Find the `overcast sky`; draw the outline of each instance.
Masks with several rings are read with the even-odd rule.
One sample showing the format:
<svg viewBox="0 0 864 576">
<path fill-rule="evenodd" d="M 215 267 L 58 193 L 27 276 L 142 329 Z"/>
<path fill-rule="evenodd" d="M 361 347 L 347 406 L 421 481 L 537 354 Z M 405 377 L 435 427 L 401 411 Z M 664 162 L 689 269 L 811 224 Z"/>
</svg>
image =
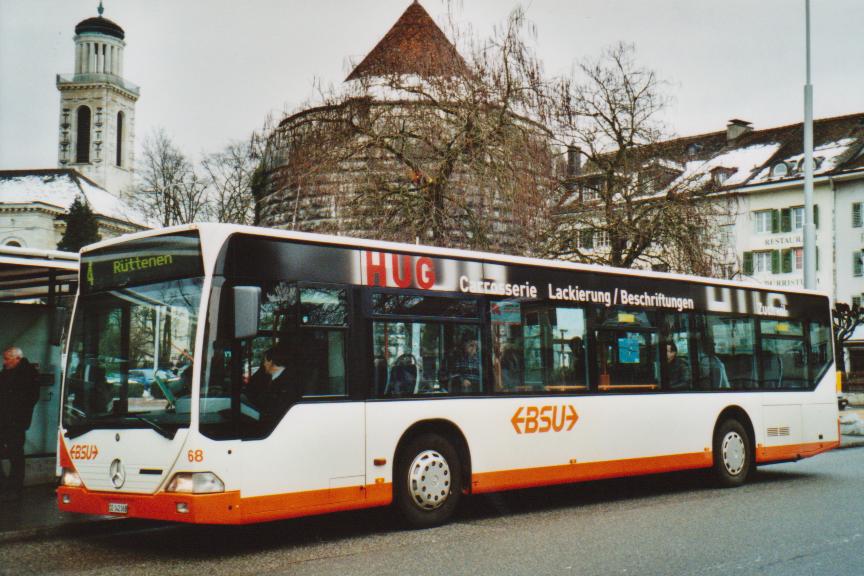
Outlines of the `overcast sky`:
<svg viewBox="0 0 864 576">
<path fill-rule="evenodd" d="M 145 136 L 160 126 L 191 156 L 212 152 L 260 127 L 269 112 L 291 111 L 314 97 L 314 82 L 338 84 L 348 75 L 350 58 L 357 62 L 374 46 L 408 6 L 411 0 L 105 0 L 105 15 L 126 30 L 125 77 L 142 88 L 136 111 L 136 137 L 138 148 Z M 753 122 L 757 129 L 802 121 L 803 113 L 804 53 L 804 0 L 535 0 L 522 3 L 536 28 L 535 46 L 548 74 L 565 73 L 577 60 L 595 56 L 605 47 L 622 40 L 636 44 L 637 60 L 665 79 L 674 102 L 665 119 L 675 134 L 686 135 L 723 129 L 728 118 L 741 118 Z M 0 0 L 0 169 L 56 167 L 59 101 L 54 75 L 74 72 L 74 25 L 96 13 L 97 0 Z M 861 28 L 864 18 L 864 0 L 812 0 L 813 77 L 816 118 L 864 111 L 864 43 Z M 456 0 L 457 16 L 479 36 L 488 36 L 516 4 L 514 0 Z M 447 11 L 443 0 L 422 0 L 422 4 L 439 24 Z"/>
</svg>

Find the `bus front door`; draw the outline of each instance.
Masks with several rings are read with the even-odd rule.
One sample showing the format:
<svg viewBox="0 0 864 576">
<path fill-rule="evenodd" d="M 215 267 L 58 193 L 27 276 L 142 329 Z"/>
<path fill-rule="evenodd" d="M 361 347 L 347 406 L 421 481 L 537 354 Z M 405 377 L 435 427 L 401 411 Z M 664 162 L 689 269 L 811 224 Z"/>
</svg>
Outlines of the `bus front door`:
<svg viewBox="0 0 864 576">
<path fill-rule="evenodd" d="M 243 498 L 251 497 L 244 514 L 252 516 L 263 515 L 324 512 L 336 509 L 354 507 L 365 499 L 365 470 L 364 465 L 365 443 L 365 415 L 363 402 L 305 401 L 293 405 L 270 435 L 263 439 L 245 441 L 243 447 Z"/>
</svg>

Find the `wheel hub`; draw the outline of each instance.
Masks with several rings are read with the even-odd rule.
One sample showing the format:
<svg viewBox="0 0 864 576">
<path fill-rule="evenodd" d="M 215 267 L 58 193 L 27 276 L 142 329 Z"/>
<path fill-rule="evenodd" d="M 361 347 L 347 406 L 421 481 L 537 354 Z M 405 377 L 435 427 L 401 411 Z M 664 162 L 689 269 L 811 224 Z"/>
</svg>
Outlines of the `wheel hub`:
<svg viewBox="0 0 864 576">
<path fill-rule="evenodd" d="M 722 444 L 722 456 L 724 465 L 727 471 L 730 475 L 735 476 L 741 473 L 745 466 L 746 460 L 746 449 L 743 438 L 737 432 L 731 431 L 724 436 Z"/>
<path fill-rule="evenodd" d="M 432 450 L 425 450 L 415 457 L 409 468 L 409 491 L 415 503 L 420 507 L 427 510 L 433 510 L 442 506 L 450 495 L 450 487 L 451 477 L 449 465 L 446 460 L 439 452 Z"/>
</svg>

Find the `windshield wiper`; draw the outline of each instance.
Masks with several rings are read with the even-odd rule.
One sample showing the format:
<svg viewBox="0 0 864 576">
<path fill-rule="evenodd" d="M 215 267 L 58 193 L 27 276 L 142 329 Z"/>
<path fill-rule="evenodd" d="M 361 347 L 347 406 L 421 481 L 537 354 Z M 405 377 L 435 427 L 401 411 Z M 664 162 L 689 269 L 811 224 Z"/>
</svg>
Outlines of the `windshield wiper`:
<svg viewBox="0 0 864 576">
<path fill-rule="evenodd" d="M 130 414 L 125 415 L 126 417 L 133 418 L 148 424 L 151 428 L 164 437 L 172 441 L 176 433 L 176 429 L 173 434 L 167 430 L 154 421 L 143 416 L 136 414 Z"/>
</svg>

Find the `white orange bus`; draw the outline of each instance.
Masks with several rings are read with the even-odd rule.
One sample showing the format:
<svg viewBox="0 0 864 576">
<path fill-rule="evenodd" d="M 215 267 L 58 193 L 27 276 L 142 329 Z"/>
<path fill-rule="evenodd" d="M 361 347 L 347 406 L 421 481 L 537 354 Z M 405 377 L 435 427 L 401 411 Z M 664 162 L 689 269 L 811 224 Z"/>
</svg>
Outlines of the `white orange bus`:
<svg viewBox="0 0 864 576">
<path fill-rule="evenodd" d="M 414 526 L 430 526 L 447 520 L 463 495 L 677 470 L 713 469 L 721 485 L 741 485 L 757 465 L 805 458 L 838 446 L 839 435 L 829 298 L 816 292 L 786 291 L 703 278 L 234 226 L 201 224 L 141 233 L 92 245 L 82 252 L 79 291 L 67 350 L 58 467 L 62 476 L 57 494 L 60 510 L 201 523 L 240 524 L 394 504 Z"/>
</svg>

